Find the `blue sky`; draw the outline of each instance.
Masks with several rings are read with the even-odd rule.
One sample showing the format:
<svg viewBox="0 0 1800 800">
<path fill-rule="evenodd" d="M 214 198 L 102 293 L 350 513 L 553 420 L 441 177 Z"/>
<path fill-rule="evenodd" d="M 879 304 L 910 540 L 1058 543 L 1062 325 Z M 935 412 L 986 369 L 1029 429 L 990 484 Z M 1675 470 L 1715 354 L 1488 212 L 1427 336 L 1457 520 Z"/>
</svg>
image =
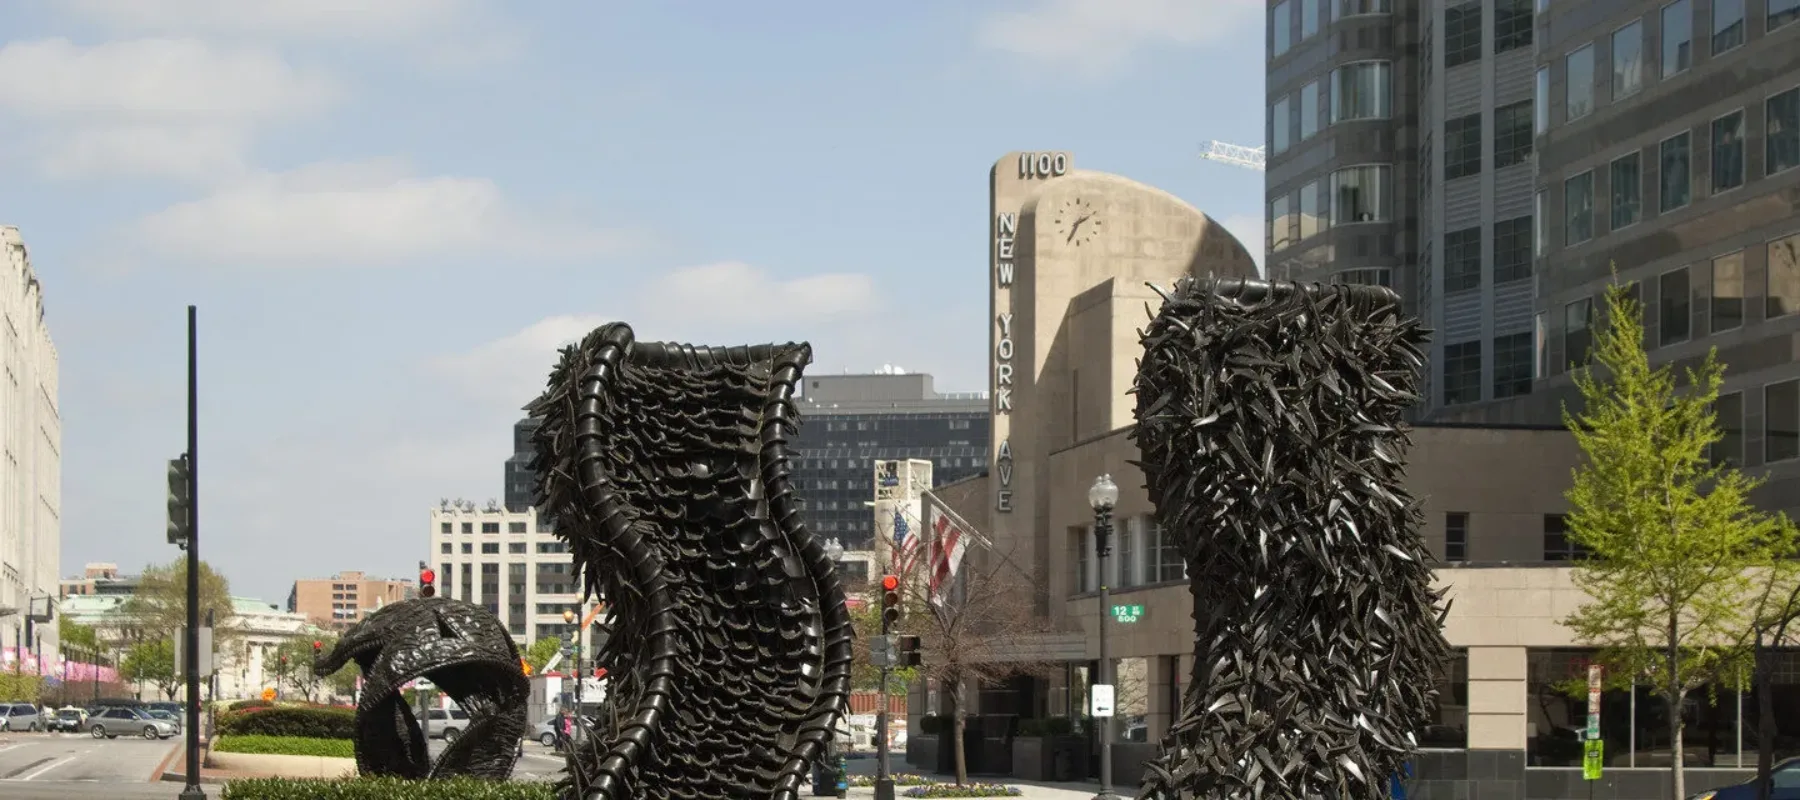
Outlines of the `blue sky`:
<svg viewBox="0 0 1800 800">
<path fill-rule="evenodd" d="M 163 462 L 184 448 L 183 306 L 201 307 L 203 557 L 225 572 L 238 592 L 281 602 L 292 580 L 351 569 L 409 577 L 427 542 L 427 510 L 441 497 L 496 498 L 517 408 L 537 392 L 558 345 L 609 318 L 630 321 L 642 337 L 726 344 L 796 338 L 814 342 L 817 372 L 865 371 L 887 363 L 936 374 L 941 390 L 984 389 L 986 170 L 1009 149 L 1069 149 L 1079 167 L 1115 172 L 1170 190 L 1224 222 L 1259 252 L 1261 175 L 1195 158 L 1201 141 L 1262 142 L 1262 0 L 930 0 L 875 6 L 838 0 L 490 3 L 479 0 L 5 0 L 0 22 L 0 223 L 20 226 L 45 289 L 48 318 L 62 359 L 64 574 L 97 560 L 134 568 L 177 555 L 163 540 Z"/>
</svg>

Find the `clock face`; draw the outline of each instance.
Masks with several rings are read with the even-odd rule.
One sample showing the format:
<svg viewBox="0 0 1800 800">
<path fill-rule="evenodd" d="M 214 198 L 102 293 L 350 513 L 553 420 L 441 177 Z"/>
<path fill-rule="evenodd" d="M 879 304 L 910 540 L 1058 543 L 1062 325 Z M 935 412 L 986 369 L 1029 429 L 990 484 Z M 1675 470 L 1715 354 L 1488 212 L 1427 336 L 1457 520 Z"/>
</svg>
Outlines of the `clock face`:
<svg viewBox="0 0 1800 800">
<path fill-rule="evenodd" d="M 1056 234 L 1062 238 L 1064 244 L 1079 247 L 1092 241 L 1103 230 L 1103 223 L 1097 209 L 1089 202 L 1080 198 L 1073 198 L 1062 205 L 1056 212 L 1052 221 Z"/>
</svg>

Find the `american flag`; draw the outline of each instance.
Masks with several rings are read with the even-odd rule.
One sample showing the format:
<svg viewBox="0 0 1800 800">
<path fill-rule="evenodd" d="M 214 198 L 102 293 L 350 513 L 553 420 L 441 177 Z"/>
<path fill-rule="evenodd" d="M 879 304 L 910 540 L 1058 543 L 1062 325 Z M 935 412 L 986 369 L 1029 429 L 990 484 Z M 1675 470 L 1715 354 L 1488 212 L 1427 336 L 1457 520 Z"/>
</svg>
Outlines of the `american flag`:
<svg viewBox="0 0 1800 800">
<path fill-rule="evenodd" d="M 948 600 L 970 536 L 979 536 L 940 502 L 931 496 L 927 517 L 932 533 L 929 588 L 929 601 L 935 606 L 941 606 Z"/>
<path fill-rule="evenodd" d="M 894 557 L 893 562 L 897 573 L 903 575 L 909 573 L 917 556 L 920 537 L 912 533 L 902 510 L 896 506 L 894 511 L 893 526 Z"/>
</svg>

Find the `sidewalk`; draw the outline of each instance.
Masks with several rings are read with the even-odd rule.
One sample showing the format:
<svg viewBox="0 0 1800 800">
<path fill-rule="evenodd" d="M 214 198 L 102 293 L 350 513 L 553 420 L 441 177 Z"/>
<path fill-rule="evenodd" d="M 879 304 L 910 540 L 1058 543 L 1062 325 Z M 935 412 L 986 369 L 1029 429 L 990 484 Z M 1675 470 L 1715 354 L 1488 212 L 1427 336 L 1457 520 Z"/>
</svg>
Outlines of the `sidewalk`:
<svg viewBox="0 0 1800 800">
<path fill-rule="evenodd" d="M 1018 787 L 1024 792 L 1019 797 L 1029 800 L 1091 800 L 1099 791 L 1099 784 L 1078 782 L 1060 783 L 1047 783 L 1021 780 L 1005 777 L 971 776 L 970 781 L 981 783 L 996 783 Z M 850 758 L 847 763 L 850 774 L 872 776 L 877 772 L 875 758 Z M 893 772 L 919 775 L 944 783 L 953 783 L 953 777 L 946 775 L 927 775 L 896 758 L 891 761 L 890 767 Z M 849 792 L 849 798 L 873 798 L 873 788 L 852 787 Z M 1123 797 L 1136 797 L 1137 786 L 1115 786 L 1114 792 Z M 896 786 L 896 798 L 903 798 L 906 786 Z"/>
</svg>

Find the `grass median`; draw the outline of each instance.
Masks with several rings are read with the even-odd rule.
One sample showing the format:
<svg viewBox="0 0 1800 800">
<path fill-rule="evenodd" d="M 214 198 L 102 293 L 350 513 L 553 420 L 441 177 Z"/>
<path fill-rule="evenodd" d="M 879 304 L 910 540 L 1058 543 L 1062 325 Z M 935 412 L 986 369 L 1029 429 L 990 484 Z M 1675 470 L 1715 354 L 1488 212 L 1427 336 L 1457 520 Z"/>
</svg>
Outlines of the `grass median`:
<svg viewBox="0 0 1800 800">
<path fill-rule="evenodd" d="M 343 739 L 258 735 L 226 735 L 213 742 L 212 752 L 245 754 L 310 756 L 340 758 L 355 758 L 353 740 Z"/>
</svg>

